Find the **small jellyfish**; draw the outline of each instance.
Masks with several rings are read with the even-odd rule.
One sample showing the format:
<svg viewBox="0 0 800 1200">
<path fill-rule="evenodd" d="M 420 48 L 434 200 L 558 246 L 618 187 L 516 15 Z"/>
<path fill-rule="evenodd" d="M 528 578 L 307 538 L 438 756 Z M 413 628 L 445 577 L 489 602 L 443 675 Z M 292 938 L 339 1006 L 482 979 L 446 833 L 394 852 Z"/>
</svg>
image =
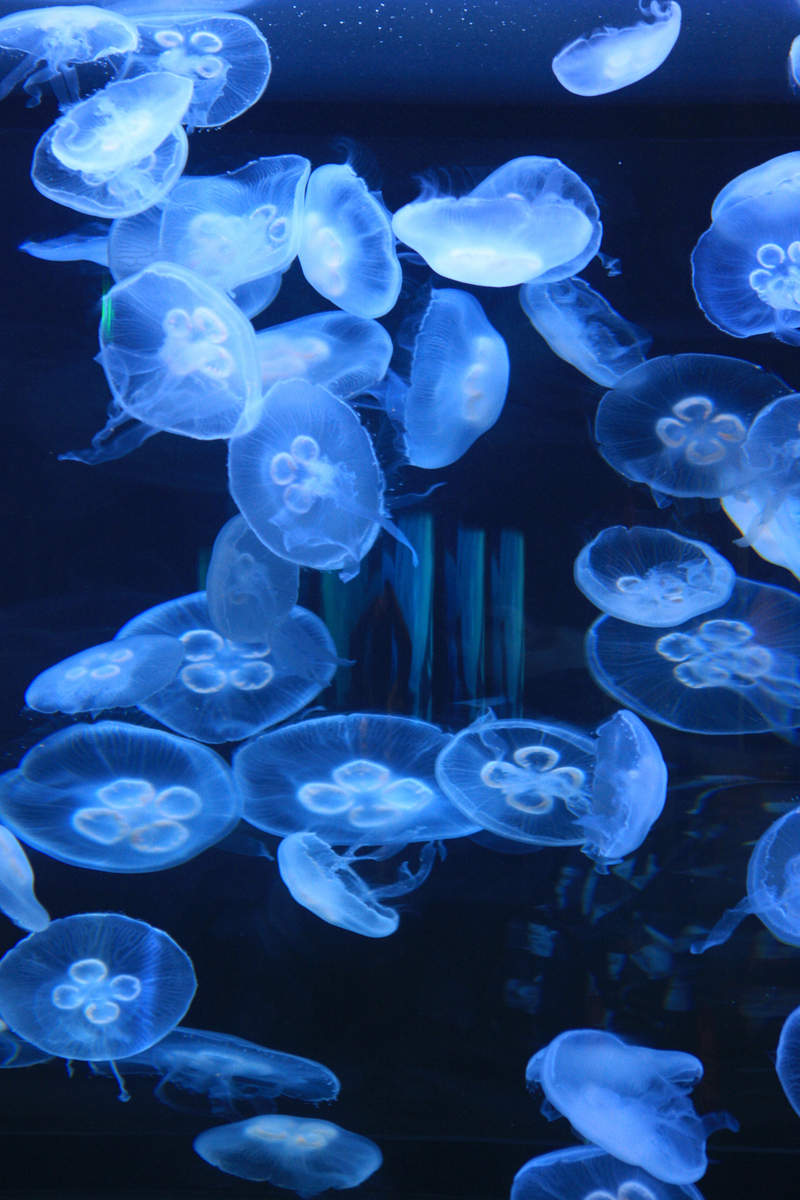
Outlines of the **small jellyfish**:
<svg viewBox="0 0 800 1200">
<path fill-rule="evenodd" d="M 738 1129 L 738 1123 L 727 1112 L 698 1117 L 687 1094 L 703 1076 L 703 1064 L 691 1054 L 630 1045 L 612 1033 L 591 1029 L 572 1029 L 561 1034 L 529 1060 L 525 1077 L 529 1087 L 540 1085 L 546 1096 L 545 1116 L 565 1115 L 579 1134 L 622 1162 L 639 1166 L 659 1180 L 674 1184 L 690 1184 L 703 1177 L 707 1166 L 705 1141 L 718 1128 Z"/>
<path fill-rule="evenodd" d="M 438 195 L 433 185 L 426 185 L 420 198 L 395 212 L 391 223 L 398 239 L 419 253 L 437 274 L 464 283 L 496 287 L 513 286 L 534 279 L 545 284 L 575 275 L 595 256 L 602 236 L 599 211 L 591 192 L 577 174 L 556 159 L 533 156 L 514 159 L 500 167 L 462 198 Z"/>
<path fill-rule="evenodd" d="M 119 914 L 87 913 L 52 921 L 44 931 L 31 934 L 16 945 L 0 959 L 0 1013 L 13 1032 L 47 1053 L 67 1059 L 112 1061 L 144 1050 L 165 1035 L 187 1012 L 197 983 L 190 958 L 165 932 Z"/>
<path fill-rule="evenodd" d="M 44 930 L 50 923 L 50 916 L 36 898 L 33 891 L 34 877 L 29 861 L 22 847 L 12 833 L 0 825 L 0 909 L 19 927 L 32 932 Z"/>
<path fill-rule="evenodd" d="M 784 1022 L 779 1039 L 776 1062 L 776 1070 L 785 1094 L 794 1111 L 800 1116 L 800 1008 L 796 1008 Z"/>
<path fill-rule="evenodd" d="M 596 683 L 617 700 L 646 717 L 674 728 L 706 734 L 753 733 L 800 727 L 800 598 L 786 590 L 737 578 L 729 602 L 711 612 L 701 614 L 666 632 L 603 615 L 589 630 L 586 640 L 587 665 Z"/>
<path fill-rule="evenodd" d="M 651 336 L 619 315 L 602 296 L 581 279 L 568 279 L 549 284 L 527 283 L 522 286 L 520 293 L 521 306 L 534 327 L 556 354 L 595 382 L 612 388 L 620 377 L 644 362 L 646 353 L 652 342 Z"/>
<path fill-rule="evenodd" d="M 20 244 L 19 249 L 35 258 L 47 261 L 88 261 L 104 267 L 108 267 L 108 227 L 99 223 L 93 223 L 71 233 L 40 242 L 27 241 Z"/>
<path fill-rule="evenodd" d="M 667 0 L 663 7 L 659 0 L 639 0 L 640 11 L 653 21 L 639 21 L 633 26 L 620 29 L 607 27 L 596 30 L 590 35 L 581 37 L 563 47 L 552 61 L 552 69 L 562 86 L 573 94 L 584 96 L 603 95 L 631 85 L 651 74 L 661 66 L 675 45 L 681 29 L 681 9 L 676 0 Z"/>
<path fill-rule="evenodd" d="M 238 642 L 267 642 L 276 627 L 287 618 L 296 604 L 299 584 L 299 567 L 272 553 L 255 535 L 242 517 L 238 515 L 225 524 L 215 539 L 206 579 L 206 601 L 213 626 L 222 637 Z"/>
<path fill-rule="evenodd" d="M 97 870 L 130 873 L 160 870 L 190 859 L 229 834 L 241 817 L 241 799 L 227 764 L 209 748 L 155 729 L 107 721 L 92 725 L 72 724 L 38 742 L 23 758 L 18 768 L 0 775 L 0 817 L 25 843 L 58 860 Z"/>
<path fill-rule="evenodd" d="M 730 563 L 709 546 L 662 529 L 615 526 L 604 530 L 582 550 L 575 561 L 574 576 L 577 586 L 599 609 L 620 620 L 652 627 L 669 627 L 681 624 L 692 617 L 720 607 L 730 598 L 736 576 Z"/>
<path fill-rule="evenodd" d="M 392 340 L 387 331 L 376 321 L 341 312 L 314 313 L 280 325 L 258 330 L 257 337 L 263 388 L 266 393 L 275 383 L 297 378 L 322 387 L 340 400 L 348 400 L 374 388 L 386 375 L 393 350 Z"/>
<path fill-rule="evenodd" d="M 208 1129 L 196 1137 L 193 1144 L 195 1151 L 210 1164 L 229 1174 L 256 1181 L 267 1181 L 276 1186 L 291 1189 L 305 1199 L 326 1190 L 354 1188 L 375 1172 L 382 1164 L 382 1154 L 377 1145 L 368 1139 L 325 1121 L 281 1115 L 266 1115 L 222 1127 Z"/>
<path fill-rule="evenodd" d="M 632 481 L 648 484 L 652 489 L 670 496 L 719 497 L 736 490 L 750 474 L 743 447 L 752 418 L 766 404 L 791 390 L 778 378 L 743 360 L 707 354 L 684 354 L 653 359 L 627 373 L 602 399 L 597 412 L 595 430 L 600 453 L 613 468 Z"/>
<path fill-rule="evenodd" d="M 124 646 L 115 641 L 91 647 L 68 658 L 41 673 L 32 681 L 25 693 L 25 703 L 36 711 L 74 713 L 134 705 L 165 686 L 176 675 L 184 654 L 183 646 L 177 640 L 161 635 L 144 635 L 128 639 Z"/>
<path fill-rule="evenodd" d="M 625 1163 L 595 1146 L 583 1145 L 555 1151 L 532 1159 L 517 1172 L 512 1185 L 511 1200 L 703 1200 L 699 1191 L 691 1184 L 664 1183 L 640 1167 Z"/>
<path fill-rule="evenodd" d="M 366 184 L 349 165 L 328 164 L 311 172 L 306 193 L 299 258 L 305 278 L 320 294 L 345 311 L 363 318 L 377 318 L 389 312 L 397 301 L 402 281 L 402 272 L 395 251 L 395 240 L 389 217 L 380 200 L 368 191 Z"/>
</svg>

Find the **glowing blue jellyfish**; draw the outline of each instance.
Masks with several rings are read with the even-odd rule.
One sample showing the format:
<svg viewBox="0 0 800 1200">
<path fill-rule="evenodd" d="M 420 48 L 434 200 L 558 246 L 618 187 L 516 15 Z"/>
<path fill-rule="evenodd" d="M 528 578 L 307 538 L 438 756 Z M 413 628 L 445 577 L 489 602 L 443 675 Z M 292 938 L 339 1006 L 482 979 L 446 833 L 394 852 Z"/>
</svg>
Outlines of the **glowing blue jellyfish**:
<svg viewBox="0 0 800 1200">
<path fill-rule="evenodd" d="M 120 642 L 137 633 L 166 633 L 182 641 L 186 658 L 174 681 L 139 704 L 139 708 L 178 733 L 205 742 L 218 743 L 243 739 L 297 712 L 330 682 L 339 660 L 327 629 L 315 615 L 297 606 L 273 633 L 271 642 L 239 643 L 223 638 L 213 627 L 203 591 L 161 604 L 134 617 L 116 634 Z"/>
<path fill-rule="evenodd" d="M 747 896 L 732 909 L 728 909 L 705 939 L 691 946 L 692 953 L 698 954 L 727 941 L 743 919 L 751 913 L 757 915 L 779 941 L 793 945 L 800 945 L 800 809 L 794 809 L 773 823 L 758 841 L 750 857 L 747 874 Z"/>
<path fill-rule="evenodd" d="M 785 1021 L 782 1028 L 777 1049 L 776 1070 L 785 1094 L 795 1112 L 800 1116 L 800 1008 L 796 1008 Z"/>
<path fill-rule="evenodd" d="M 29 931 L 40 931 L 46 928 L 50 922 L 49 914 L 35 897 L 33 889 L 34 879 L 30 864 L 21 845 L 9 830 L 0 825 L 0 910 L 18 926 Z"/>
<path fill-rule="evenodd" d="M 22 53 L 24 57 L 13 63 L 0 80 L 0 98 L 7 96 L 20 81 L 34 104 L 40 101 L 42 84 L 50 83 L 62 109 L 79 100 L 79 84 L 76 66 L 127 54 L 136 49 L 139 37 L 136 25 L 120 14 L 90 5 L 56 6 L 11 13 L 0 20 L 0 48 L 7 52 Z"/>
<path fill-rule="evenodd" d="M 39 242 L 27 241 L 20 244 L 19 249 L 35 258 L 47 261 L 90 261 L 102 266 L 108 266 L 108 227 L 96 222 L 72 233 Z"/>
<path fill-rule="evenodd" d="M 193 83 L 192 101 L 184 119 L 189 129 L 217 127 L 230 122 L 257 102 L 265 90 L 271 71 L 271 64 L 268 44 L 253 22 L 244 16 L 231 13 L 216 15 L 200 9 L 183 15 L 152 15 L 139 21 L 140 47 L 128 64 L 128 73 L 162 72 L 187 78 Z"/>
<path fill-rule="evenodd" d="M 299 582 L 299 567 L 272 553 L 254 534 L 240 514 L 227 522 L 215 539 L 206 579 L 206 599 L 210 618 L 216 631 L 225 638 L 239 642 L 259 642 L 268 641 L 274 629 L 289 616 L 297 601 Z"/>
<path fill-rule="evenodd" d="M 646 483 L 657 491 L 671 496 L 720 497 L 736 490 L 749 475 L 743 448 L 750 424 L 758 409 L 791 390 L 776 377 L 743 360 L 714 355 L 686 354 L 653 359 L 627 373 L 602 399 L 597 412 L 595 430 L 600 452 L 609 464 L 631 481 Z"/>
<path fill-rule="evenodd" d="M 622 318 L 603 297 L 581 279 L 566 279 L 551 284 L 527 283 L 520 290 L 520 302 L 531 323 L 555 353 L 595 382 L 612 388 L 621 376 L 643 363 L 652 340 L 649 334 Z"/>
<path fill-rule="evenodd" d="M 186 1013 L 197 985 L 190 958 L 167 934 L 144 923 L 118 914 L 86 913 L 54 921 L 43 931 L 31 934 L 8 951 L 0 961 L 0 1013 L 13 1032 L 49 1054 L 68 1059 L 112 1061 L 142 1051 L 165 1035 Z"/>
<path fill-rule="evenodd" d="M 395 240 L 388 215 L 380 200 L 369 192 L 365 183 L 349 165 L 328 164 L 311 172 L 306 193 L 299 258 L 305 277 L 319 293 L 343 310 L 363 318 L 376 318 L 390 311 L 397 301 L 402 281 L 402 273 L 395 251 Z"/>
<path fill-rule="evenodd" d="M 668 1184 L 656 1179 L 640 1167 L 624 1163 L 595 1146 L 583 1145 L 555 1151 L 532 1159 L 517 1172 L 512 1185 L 511 1200 L 704 1200 L 693 1184 Z"/>
<path fill-rule="evenodd" d="M 786 568 L 800 579 L 800 494 L 793 491 L 773 488 L 765 480 L 755 480 L 740 491 L 721 498 L 721 506 L 743 535 L 735 544 L 749 546 L 765 560 Z"/>
<path fill-rule="evenodd" d="M 490 324 L 477 298 L 461 289 L 432 290 L 421 318 L 414 315 L 404 324 L 400 337 L 413 345 L 408 386 L 396 376 L 391 378 L 384 402 L 389 412 L 404 428 L 403 443 L 409 463 L 429 470 L 451 464 L 461 457 L 475 440 L 495 424 L 505 403 L 510 367 L 505 341 Z"/>
<path fill-rule="evenodd" d="M 330 845 L 350 847 L 405 844 L 458 837 L 477 831 L 479 823 L 464 816 L 443 794 L 435 780 L 436 757 L 450 740 L 433 724 L 401 717 L 357 713 L 307 720 L 253 739 L 234 754 L 234 771 L 245 802 L 245 819 L 256 827 L 284 837 L 297 832 L 312 832 Z"/>
<path fill-rule="evenodd" d="M 235 827 L 241 815 L 241 800 L 227 764 L 209 748 L 158 730 L 114 722 L 100 722 L 93 725 L 72 724 L 40 741 L 23 758 L 18 769 L 0 775 L 0 817 L 25 843 L 58 860 L 99 870 L 129 873 L 160 870 L 185 861 L 222 839 Z"/>
<path fill-rule="evenodd" d="M 20 1038 L 9 1029 L 5 1022 L 0 1019 L 0 1068 L 5 1069 L 23 1068 L 52 1060 L 53 1056 L 41 1050 Z"/>
<path fill-rule="evenodd" d="M 755 198 L 800 182 L 800 152 L 794 151 L 768 160 L 740 174 L 723 187 L 714 200 L 711 211 L 712 221 L 716 219 L 724 210 L 745 200 Z"/>
<path fill-rule="evenodd" d="M 737 579 L 729 602 L 710 613 L 702 614 L 669 631 L 636 625 L 607 616 L 598 619 L 586 635 L 586 656 L 590 673 L 601 688 L 645 717 L 682 730 L 707 734 L 752 733 L 800 727 L 800 598 L 783 589 Z"/>
<path fill-rule="evenodd" d="M 45 196 L 74 210 L 108 218 L 134 215 L 159 202 L 178 180 L 186 161 L 189 143 L 179 122 L 192 96 L 191 81 L 163 73 L 110 83 L 103 90 L 71 108 L 38 140 L 30 174 L 35 187 Z"/>
<path fill-rule="evenodd" d="M 68 658 L 41 673 L 31 683 L 25 693 L 26 705 L 37 711 L 74 713 L 134 705 L 167 684 L 176 674 L 185 654 L 182 645 L 174 639 L 163 636 L 148 635 L 129 639 L 123 647 L 116 641 L 94 646 Z"/>
<path fill-rule="evenodd" d="M 633 26 L 620 29 L 605 27 L 575 40 L 562 48 L 552 61 L 552 69 L 560 83 L 573 94 L 584 96 L 602 95 L 627 87 L 653 73 L 667 58 L 676 43 L 681 27 L 681 9 L 676 0 L 666 0 L 663 7 L 658 0 L 650 0 L 649 4 L 641 1 L 640 10 L 654 19 L 650 22 L 640 20 Z"/>
<path fill-rule="evenodd" d="M 692 617 L 719 607 L 729 599 L 735 582 L 735 572 L 728 562 L 708 545 L 661 529 L 615 526 L 604 530 L 580 552 L 575 562 L 574 575 L 577 586 L 598 607 L 608 614 L 626 622 L 653 627 L 669 627 L 681 624 Z"/>
<path fill-rule="evenodd" d="M 323 387 L 340 400 L 347 400 L 368 390 L 385 377 L 393 351 L 392 341 L 386 330 L 377 322 L 342 312 L 325 312 L 313 314 L 279 325 L 259 330 L 257 336 L 263 387 L 265 393 L 276 383 L 291 379 L 299 379 Z"/>
<path fill-rule="evenodd" d="M 602 234 L 598 208 L 591 192 L 578 175 L 556 159 L 533 156 L 514 159 L 500 167 L 464 197 L 439 196 L 432 185 L 426 185 L 420 198 L 396 212 L 391 223 L 397 238 L 419 253 L 437 274 L 460 282 L 495 287 L 511 286 L 535 279 L 544 284 L 576 275 L 597 252 Z"/>
<path fill-rule="evenodd" d="M 195 1138 L 193 1145 L 196 1152 L 210 1164 L 229 1174 L 256 1181 L 268 1181 L 274 1185 L 295 1191 L 302 1197 L 310 1197 L 328 1189 L 354 1188 L 375 1172 L 382 1164 L 382 1154 L 377 1145 L 365 1137 L 349 1132 L 332 1123 L 320 1120 L 279 1115 L 266 1115 L 231 1125 L 206 1130 Z"/>
<path fill-rule="evenodd" d="M 719 1113 L 698 1117 L 687 1094 L 703 1076 L 703 1064 L 691 1054 L 629 1045 L 611 1033 L 588 1028 L 564 1032 L 530 1059 L 526 1072 L 527 1086 L 540 1085 L 550 1106 L 567 1118 L 578 1133 L 624 1163 L 639 1166 L 665 1183 L 690 1184 L 703 1177 L 707 1164 L 705 1142 L 709 1135 L 719 1128 L 738 1129 L 738 1123 L 729 1114 Z"/>
</svg>

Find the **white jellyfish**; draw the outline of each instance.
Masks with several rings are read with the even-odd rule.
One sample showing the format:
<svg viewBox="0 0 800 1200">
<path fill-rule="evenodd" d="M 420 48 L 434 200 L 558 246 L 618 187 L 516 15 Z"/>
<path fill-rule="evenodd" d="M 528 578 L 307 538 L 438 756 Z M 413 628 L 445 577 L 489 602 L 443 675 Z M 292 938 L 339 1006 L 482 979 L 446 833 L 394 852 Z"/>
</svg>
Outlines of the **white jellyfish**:
<svg viewBox="0 0 800 1200">
<path fill-rule="evenodd" d="M 667 0 L 663 7 L 658 0 L 651 0 L 649 5 L 640 0 L 640 12 L 653 18 L 651 22 L 639 21 L 633 26 L 620 29 L 607 27 L 577 39 L 562 48 L 553 60 L 552 69 L 562 86 L 574 94 L 584 96 L 603 95 L 631 85 L 654 72 L 666 59 L 676 43 L 681 27 L 681 7 L 675 0 Z"/>
</svg>

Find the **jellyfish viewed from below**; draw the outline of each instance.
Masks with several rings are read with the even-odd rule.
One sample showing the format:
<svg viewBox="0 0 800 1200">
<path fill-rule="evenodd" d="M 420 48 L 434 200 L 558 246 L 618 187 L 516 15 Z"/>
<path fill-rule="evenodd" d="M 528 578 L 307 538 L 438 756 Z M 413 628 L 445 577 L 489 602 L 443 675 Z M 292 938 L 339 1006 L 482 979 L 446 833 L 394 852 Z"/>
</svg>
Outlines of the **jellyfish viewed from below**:
<svg viewBox="0 0 800 1200">
<path fill-rule="evenodd" d="M 176 674 L 184 656 L 183 646 L 177 640 L 161 635 L 145 635 L 129 639 L 123 647 L 117 642 L 105 643 L 80 652 L 45 670 L 32 681 L 25 693 L 26 705 L 37 711 L 74 713 L 134 705 L 170 682 Z"/>
<path fill-rule="evenodd" d="M 36 898 L 33 890 L 34 878 L 30 864 L 21 845 L 7 827 L 0 826 L 0 910 L 19 927 L 32 932 L 44 930 L 50 923 L 50 916 Z"/>
<path fill-rule="evenodd" d="M 375 386 L 386 374 L 393 351 L 392 341 L 387 331 L 376 321 L 341 312 L 323 312 L 302 317 L 293 321 L 259 330 L 257 340 L 264 392 L 268 391 L 274 384 L 292 379 L 298 379 L 323 387 L 340 400 L 348 400 Z"/>
<path fill-rule="evenodd" d="M 681 25 L 681 7 L 675 0 L 667 0 L 663 5 L 657 0 L 648 3 L 639 2 L 642 15 L 653 17 L 652 21 L 639 21 L 633 26 L 620 29 L 605 27 L 566 45 L 553 59 L 552 69 L 562 86 L 571 93 L 582 96 L 603 95 L 631 85 L 651 74 L 661 66 L 672 50 L 679 36 Z"/>
<path fill-rule="evenodd" d="M 281 1115 L 268 1115 L 205 1131 L 196 1137 L 193 1144 L 196 1152 L 210 1164 L 229 1174 L 256 1181 L 266 1181 L 276 1186 L 292 1190 L 305 1199 L 326 1190 L 354 1188 L 375 1172 L 382 1164 L 382 1154 L 377 1145 L 368 1139 L 325 1121 Z"/>
<path fill-rule="evenodd" d="M 396 211 L 391 222 L 398 239 L 419 253 L 437 274 L 463 283 L 497 287 L 511 286 L 535 279 L 545 284 L 575 275 L 595 256 L 602 236 L 599 212 L 592 193 L 577 174 L 555 159 L 532 156 L 515 159 L 502 165 L 464 197 L 440 196 L 429 184 L 418 199 Z"/>
<path fill-rule="evenodd" d="M 703 1200 L 699 1191 L 691 1184 L 664 1183 L 640 1167 L 623 1162 L 596 1146 L 583 1145 L 555 1151 L 532 1159 L 517 1172 L 512 1185 L 511 1200 Z"/>
<path fill-rule="evenodd" d="M 800 1117 L 800 1008 L 796 1008 L 787 1018 L 783 1025 L 778 1044 L 776 1064 L 776 1070 L 785 1094 L 793 1109 Z"/>
<path fill-rule="evenodd" d="M 299 582 L 299 567 L 274 554 L 257 538 L 240 514 L 227 522 L 215 539 L 206 579 L 206 599 L 210 618 L 216 631 L 223 637 L 238 642 L 260 642 L 268 640 L 276 627 L 289 616 L 297 601 Z"/>
<path fill-rule="evenodd" d="M 99 722 L 93 725 L 70 725 L 39 742 L 22 759 L 18 769 L 0 775 L 0 819 L 27 844 L 56 859 L 79 866 L 126 873 L 161 870 L 192 858 L 231 832 L 241 816 L 241 800 L 228 765 L 209 748 L 159 730 L 115 722 Z"/>
<path fill-rule="evenodd" d="M 662 529 L 615 526 L 604 530 L 582 550 L 575 561 L 574 576 L 577 586 L 599 609 L 623 621 L 653 627 L 669 627 L 681 624 L 692 617 L 720 607 L 730 598 L 736 576 L 730 564 L 711 547 Z"/>
<path fill-rule="evenodd" d="M 687 1094 L 703 1075 L 702 1062 L 691 1054 L 630 1045 L 612 1033 L 591 1029 L 574 1029 L 562 1033 L 530 1059 L 526 1072 L 528 1087 L 540 1085 L 550 1106 L 567 1118 L 577 1132 L 615 1158 L 640 1167 L 665 1183 L 685 1185 L 701 1179 L 707 1167 L 705 1140 L 718 1128 L 738 1129 L 738 1123 L 727 1112 L 698 1117 Z"/>
<path fill-rule="evenodd" d="M 196 982 L 190 958 L 165 932 L 119 914 L 87 913 L 53 921 L 45 930 L 32 934 L 15 945 L 0 961 L 0 1014 L 14 1032 L 43 1051 L 67 1059 L 112 1061 L 144 1050 L 165 1035 L 183 1017 L 193 998 Z"/>
<path fill-rule="evenodd" d="M 786 590 L 737 578 L 729 602 L 712 612 L 701 614 L 666 632 L 605 616 L 597 620 L 586 635 L 586 654 L 589 670 L 598 685 L 616 699 L 656 722 L 691 732 L 712 734 L 751 733 L 800 727 L 800 598 Z"/>
</svg>

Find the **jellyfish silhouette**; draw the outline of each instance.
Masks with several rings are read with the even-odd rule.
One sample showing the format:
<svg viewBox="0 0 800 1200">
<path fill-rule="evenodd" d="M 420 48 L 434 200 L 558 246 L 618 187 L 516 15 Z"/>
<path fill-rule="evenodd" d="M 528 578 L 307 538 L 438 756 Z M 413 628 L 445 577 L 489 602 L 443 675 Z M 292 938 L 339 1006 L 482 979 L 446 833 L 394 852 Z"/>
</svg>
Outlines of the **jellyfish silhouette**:
<svg viewBox="0 0 800 1200">
<path fill-rule="evenodd" d="M 340 400 L 347 400 L 369 390 L 385 377 L 393 351 L 392 341 L 386 330 L 376 321 L 341 312 L 314 313 L 280 325 L 258 330 L 257 337 L 263 387 L 265 392 L 277 383 L 291 379 L 299 379 L 323 387 Z"/>
<path fill-rule="evenodd" d="M 777 1050 L 776 1070 L 785 1094 L 793 1109 L 800 1117 L 800 1008 L 796 1008 L 787 1018 L 782 1027 Z"/>
<path fill-rule="evenodd" d="M 112 642 L 91 647 L 45 670 L 32 681 L 25 693 L 26 704 L 35 711 L 74 713 L 134 705 L 170 682 L 176 674 L 184 656 L 184 647 L 176 640 L 163 635 L 142 635 L 128 640 L 125 646 Z"/>
<path fill-rule="evenodd" d="M 675 0 L 666 0 L 663 6 L 658 0 L 651 0 L 650 4 L 640 3 L 641 12 L 652 17 L 653 21 L 639 21 L 633 26 L 620 29 L 606 27 L 568 43 L 553 59 L 552 70 L 563 87 L 574 94 L 584 96 L 603 95 L 631 85 L 651 74 L 661 66 L 674 47 L 681 29 L 681 7 Z"/>
<path fill-rule="evenodd" d="M 511 1200 L 703 1200 L 699 1191 L 691 1184 L 664 1183 L 640 1167 L 625 1163 L 595 1146 L 583 1145 L 555 1151 L 532 1159 L 517 1172 L 512 1185 Z"/>
</svg>

